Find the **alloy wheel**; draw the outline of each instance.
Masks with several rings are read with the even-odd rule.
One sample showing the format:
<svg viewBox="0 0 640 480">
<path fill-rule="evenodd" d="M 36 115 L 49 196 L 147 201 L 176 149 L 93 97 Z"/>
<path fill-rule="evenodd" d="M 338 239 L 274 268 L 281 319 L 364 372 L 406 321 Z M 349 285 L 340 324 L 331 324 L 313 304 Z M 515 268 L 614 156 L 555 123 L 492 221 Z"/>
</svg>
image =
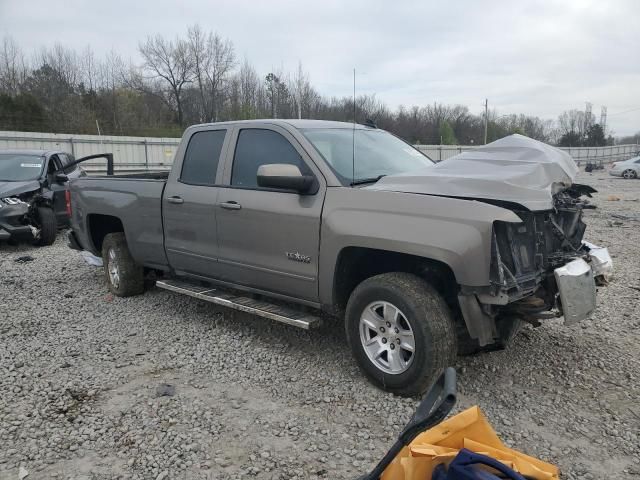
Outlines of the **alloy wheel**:
<svg viewBox="0 0 640 480">
<path fill-rule="evenodd" d="M 361 344 L 368 358 L 377 368 L 386 373 L 398 375 L 406 371 L 410 366 L 414 358 L 416 345 L 413 331 L 410 324 L 402 311 L 390 302 L 382 301 L 377 301 L 369 304 L 363 311 L 361 315 L 359 328 Z"/>
<path fill-rule="evenodd" d="M 108 254 L 108 272 L 110 281 L 114 288 L 118 289 L 120 282 L 120 275 L 119 268 L 117 263 L 116 254 L 113 248 L 110 248 Z"/>
</svg>

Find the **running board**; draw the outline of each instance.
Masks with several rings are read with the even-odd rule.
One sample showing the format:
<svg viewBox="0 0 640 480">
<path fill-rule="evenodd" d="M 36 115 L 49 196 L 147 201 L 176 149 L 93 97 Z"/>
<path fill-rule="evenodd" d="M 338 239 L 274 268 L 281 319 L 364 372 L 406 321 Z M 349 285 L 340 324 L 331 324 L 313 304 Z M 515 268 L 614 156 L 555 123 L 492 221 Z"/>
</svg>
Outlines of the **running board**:
<svg viewBox="0 0 640 480">
<path fill-rule="evenodd" d="M 157 287 L 186 295 L 222 306 L 301 328 L 308 329 L 314 328 L 320 325 L 321 321 L 320 317 L 288 307 L 237 295 L 225 290 L 202 286 L 178 280 L 169 279 L 156 281 Z"/>
</svg>

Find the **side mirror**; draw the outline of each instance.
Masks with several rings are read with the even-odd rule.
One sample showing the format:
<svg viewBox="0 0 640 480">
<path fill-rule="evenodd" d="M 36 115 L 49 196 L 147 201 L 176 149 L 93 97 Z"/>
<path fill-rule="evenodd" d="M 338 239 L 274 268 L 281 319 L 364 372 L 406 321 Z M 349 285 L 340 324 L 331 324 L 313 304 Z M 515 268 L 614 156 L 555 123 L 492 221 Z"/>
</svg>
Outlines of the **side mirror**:
<svg viewBox="0 0 640 480">
<path fill-rule="evenodd" d="M 268 164 L 259 166 L 257 173 L 257 182 L 259 187 L 267 188 L 280 189 L 294 191 L 300 194 L 309 193 L 314 183 L 314 177 L 309 175 L 303 175 L 297 166 L 289 164 Z"/>
<path fill-rule="evenodd" d="M 54 178 L 56 183 L 62 184 L 68 182 L 69 179 L 67 175 L 62 173 L 57 173 Z"/>
</svg>

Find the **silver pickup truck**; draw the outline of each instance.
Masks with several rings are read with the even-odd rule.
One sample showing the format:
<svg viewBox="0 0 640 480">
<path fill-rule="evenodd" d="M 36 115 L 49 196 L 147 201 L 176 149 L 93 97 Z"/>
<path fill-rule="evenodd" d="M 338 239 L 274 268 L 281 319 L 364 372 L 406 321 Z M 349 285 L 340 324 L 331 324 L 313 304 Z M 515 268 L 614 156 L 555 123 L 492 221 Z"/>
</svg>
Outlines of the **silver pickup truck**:
<svg viewBox="0 0 640 480">
<path fill-rule="evenodd" d="M 186 129 L 170 173 L 77 178 L 71 182 L 72 228 L 70 246 L 102 258 L 108 288 L 117 296 L 137 295 L 152 285 L 303 328 L 311 328 L 325 322 L 344 329 L 357 364 L 376 385 L 399 394 L 414 395 L 423 392 L 443 368 L 454 363 L 456 354 L 504 347 L 525 321 L 537 325 L 544 318 L 564 316 L 565 324 L 588 318 L 596 307 L 596 282 L 605 282 L 612 266 L 607 250 L 584 242 L 583 212 L 593 188 L 573 183 L 577 168 L 571 157 L 557 149 L 517 134 L 436 164 L 396 136 L 371 126 L 313 120 L 257 120 L 198 125 Z"/>
</svg>

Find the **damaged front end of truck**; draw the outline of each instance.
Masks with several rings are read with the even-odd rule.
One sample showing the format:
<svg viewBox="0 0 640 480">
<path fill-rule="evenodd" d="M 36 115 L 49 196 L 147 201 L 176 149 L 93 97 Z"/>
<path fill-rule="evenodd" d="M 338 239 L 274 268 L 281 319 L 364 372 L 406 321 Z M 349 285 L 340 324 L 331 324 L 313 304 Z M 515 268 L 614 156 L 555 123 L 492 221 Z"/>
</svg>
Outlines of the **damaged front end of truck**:
<svg viewBox="0 0 640 480">
<path fill-rule="evenodd" d="M 573 183 L 577 169 L 572 159 L 564 152 L 524 137 L 516 136 L 496 142 L 502 144 L 497 155 L 503 155 L 502 161 L 493 167 L 503 167 L 495 176 L 501 178 L 506 187 L 494 190 L 481 200 L 513 211 L 522 221 L 513 223 L 500 221 L 493 222 L 491 246 L 490 286 L 486 288 L 467 291 L 463 287 L 458 298 L 471 337 L 481 346 L 507 344 L 524 321 L 538 327 L 542 320 L 563 317 L 567 326 L 590 317 L 596 309 L 596 286 L 607 285 L 612 273 L 612 261 L 607 249 L 587 242 L 584 237 L 587 226 L 584 221 L 584 211 L 596 208 L 588 201 L 596 190 L 587 185 Z M 486 152 L 473 154 L 481 160 L 486 160 Z"/>
<path fill-rule="evenodd" d="M 588 202 L 595 189 L 574 182 L 578 169 L 571 156 L 559 149 L 521 135 L 511 135 L 485 146 L 462 153 L 417 173 L 383 178 L 374 188 L 441 196 L 491 204 L 514 213 L 520 221 L 492 221 L 489 238 L 485 239 L 487 259 L 490 263 L 489 276 L 482 286 L 459 285 L 458 302 L 469 336 L 480 348 L 493 348 L 507 344 L 525 321 L 537 326 L 543 319 L 563 317 L 565 324 L 571 324 L 589 317 L 596 308 L 596 284 L 605 285 L 611 275 L 612 263 L 607 249 L 585 242 L 584 212 L 595 207 Z"/>
<path fill-rule="evenodd" d="M 538 326 L 541 320 L 564 317 L 564 324 L 572 324 L 590 317 L 596 308 L 595 285 L 607 285 L 612 272 L 612 261 L 606 248 L 599 247 L 583 240 L 586 226 L 583 220 L 584 210 L 594 208 L 586 198 L 596 191 L 589 186 L 575 184 L 554 196 L 554 209 L 547 211 L 514 210 L 522 220 L 521 224 L 495 221 L 492 235 L 491 270 L 491 285 L 486 292 L 477 294 L 480 310 L 472 318 L 485 317 L 479 324 L 485 326 L 473 332 L 481 347 L 493 343 L 496 338 L 506 340 L 521 321 Z M 462 299 L 463 309 L 468 308 L 468 299 Z"/>
</svg>

